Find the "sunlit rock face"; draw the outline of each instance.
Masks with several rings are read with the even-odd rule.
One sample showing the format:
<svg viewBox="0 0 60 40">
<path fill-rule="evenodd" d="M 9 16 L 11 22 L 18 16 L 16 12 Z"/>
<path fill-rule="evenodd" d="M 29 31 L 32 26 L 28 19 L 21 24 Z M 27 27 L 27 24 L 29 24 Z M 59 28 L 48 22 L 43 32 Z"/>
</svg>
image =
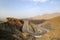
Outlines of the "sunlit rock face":
<svg viewBox="0 0 60 40">
<path fill-rule="evenodd" d="M 15 26 L 18 26 L 16 27 L 22 31 L 22 26 L 23 28 L 24 21 L 19 19 L 13 18 L 6 18 L 6 22 L 7 22 Z"/>
<path fill-rule="evenodd" d="M 19 19 L 13 18 L 6 18 L 7 22 L 8 22 L 16 26 L 22 26 L 24 23 L 24 21 Z"/>
</svg>

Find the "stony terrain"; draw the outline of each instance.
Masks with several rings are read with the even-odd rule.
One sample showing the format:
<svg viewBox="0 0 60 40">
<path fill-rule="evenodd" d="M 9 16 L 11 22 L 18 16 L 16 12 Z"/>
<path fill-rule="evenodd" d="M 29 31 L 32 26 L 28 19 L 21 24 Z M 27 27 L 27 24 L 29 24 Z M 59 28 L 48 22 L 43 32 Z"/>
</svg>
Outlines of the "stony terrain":
<svg viewBox="0 0 60 40">
<path fill-rule="evenodd" d="M 60 40 L 60 16 L 50 19 L 41 25 L 42 27 L 48 29 L 50 31 L 48 32 L 41 37 L 42 38 L 36 39 L 39 40 Z"/>
<path fill-rule="evenodd" d="M 46 19 L 38 20 L 25 20 L 13 18 L 6 18 L 6 20 L 0 23 L 0 40 L 60 40 L 60 16 L 58 16 L 47 20 Z"/>
</svg>

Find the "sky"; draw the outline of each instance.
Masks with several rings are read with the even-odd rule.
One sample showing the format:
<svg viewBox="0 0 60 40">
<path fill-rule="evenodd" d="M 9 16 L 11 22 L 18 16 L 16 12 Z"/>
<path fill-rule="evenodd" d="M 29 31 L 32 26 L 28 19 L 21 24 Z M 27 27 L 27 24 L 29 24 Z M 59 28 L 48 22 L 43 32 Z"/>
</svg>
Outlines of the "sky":
<svg viewBox="0 0 60 40">
<path fill-rule="evenodd" d="M 51 13 L 56 12 L 60 12 L 60 0 L 0 0 L 0 17 L 5 18 L 5 17 L 9 17 L 22 18 L 27 18 L 39 15 L 42 15 L 48 13 L 48 14 Z"/>
</svg>

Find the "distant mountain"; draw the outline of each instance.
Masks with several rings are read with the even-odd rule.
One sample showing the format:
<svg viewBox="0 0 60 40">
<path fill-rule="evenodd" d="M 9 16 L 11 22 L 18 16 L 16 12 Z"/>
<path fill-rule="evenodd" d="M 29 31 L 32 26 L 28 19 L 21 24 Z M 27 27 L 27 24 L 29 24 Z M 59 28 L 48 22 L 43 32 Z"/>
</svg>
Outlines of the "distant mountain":
<svg viewBox="0 0 60 40">
<path fill-rule="evenodd" d="M 40 15 L 38 16 L 33 17 L 30 19 L 35 20 L 46 19 L 54 18 L 55 17 L 60 16 L 60 13 L 54 13 L 52 14 L 45 14 L 41 16 Z"/>
</svg>

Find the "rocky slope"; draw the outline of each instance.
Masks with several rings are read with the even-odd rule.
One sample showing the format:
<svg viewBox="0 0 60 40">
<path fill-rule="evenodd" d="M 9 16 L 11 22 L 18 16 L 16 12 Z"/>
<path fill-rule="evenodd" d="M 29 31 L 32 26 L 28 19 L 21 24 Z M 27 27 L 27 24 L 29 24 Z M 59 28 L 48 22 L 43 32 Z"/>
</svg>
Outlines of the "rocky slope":
<svg viewBox="0 0 60 40">
<path fill-rule="evenodd" d="M 42 27 L 43 29 L 47 29 L 49 31 L 44 33 L 44 31 L 42 32 L 42 34 L 40 34 L 41 35 L 41 37 L 36 37 L 36 38 L 29 35 L 28 35 L 28 33 L 24 33 L 22 32 L 22 28 L 24 24 L 24 21 L 19 19 L 16 19 L 16 18 L 6 18 L 6 20 L 4 22 L 0 23 L 0 40 L 60 40 L 60 16 L 57 16 L 58 17 L 50 18 L 50 19 L 41 20 L 41 19 L 39 21 L 36 21 L 36 20 L 30 20 L 28 21 L 29 24 L 28 24 L 28 26 L 30 26 L 31 29 L 34 29 L 35 26 L 37 27 L 39 26 L 40 28 L 37 29 L 41 29 Z M 33 28 L 31 28 L 31 25 Z M 45 34 L 43 35 L 43 33 Z M 37 25 L 39 25 L 37 26 Z M 26 23 L 26 22 L 25 22 Z M 26 24 L 27 25 L 27 24 Z M 24 26 L 25 27 L 25 26 Z"/>
<path fill-rule="evenodd" d="M 0 40 L 25 40 L 23 35 L 22 32 L 23 21 L 21 20 L 16 19 L 14 18 L 6 18 L 7 21 L 6 21 L 2 23 L 0 23 Z"/>
<path fill-rule="evenodd" d="M 42 27 L 48 29 L 50 31 L 44 35 L 40 38 L 37 38 L 37 40 L 60 40 L 60 16 L 50 19 L 41 25 Z"/>
</svg>

